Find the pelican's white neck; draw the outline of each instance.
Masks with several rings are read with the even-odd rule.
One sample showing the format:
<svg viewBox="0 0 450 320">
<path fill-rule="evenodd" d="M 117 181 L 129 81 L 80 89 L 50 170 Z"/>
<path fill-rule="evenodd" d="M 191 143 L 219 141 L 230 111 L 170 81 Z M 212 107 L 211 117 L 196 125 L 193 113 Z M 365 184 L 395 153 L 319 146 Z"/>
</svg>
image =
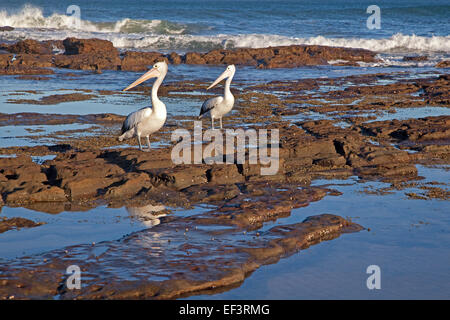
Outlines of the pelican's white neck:
<svg viewBox="0 0 450 320">
<path fill-rule="evenodd" d="M 153 111 L 158 117 L 165 118 L 166 116 L 166 109 L 164 104 L 158 97 L 158 90 L 163 81 L 165 77 L 165 74 L 161 74 L 161 75 L 157 77 L 152 87 L 151 97 L 152 103 Z"/>
<path fill-rule="evenodd" d="M 158 76 L 155 81 L 152 87 L 151 97 L 152 101 L 153 106 L 154 105 L 158 102 L 160 102 L 160 101 L 158 97 L 158 90 L 163 81 L 165 77 L 165 76 L 163 73 L 162 75 Z"/>
<path fill-rule="evenodd" d="M 234 99 L 234 97 L 231 92 L 230 87 L 234 74 L 233 72 L 227 79 L 225 83 L 224 90 L 224 99 L 227 100 Z"/>
<path fill-rule="evenodd" d="M 158 94 L 158 90 L 164 78 L 164 76 L 158 76 L 155 81 L 152 87 L 151 97 L 153 105 L 156 101 L 159 101 Z"/>
</svg>

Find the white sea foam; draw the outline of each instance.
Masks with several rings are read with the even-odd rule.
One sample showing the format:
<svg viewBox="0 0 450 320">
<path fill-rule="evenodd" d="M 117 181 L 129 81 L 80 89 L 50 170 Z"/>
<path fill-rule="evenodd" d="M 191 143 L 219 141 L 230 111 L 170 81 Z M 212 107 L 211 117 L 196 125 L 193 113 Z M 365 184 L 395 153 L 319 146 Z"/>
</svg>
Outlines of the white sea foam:
<svg viewBox="0 0 450 320">
<path fill-rule="evenodd" d="M 379 52 L 400 51 L 400 50 L 424 52 L 424 51 L 437 52 L 450 52 L 450 36 L 436 36 L 428 37 L 413 35 L 404 35 L 398 32 L 389 38 L 377 39 L 353 38 L 327 38 L 320 36 L 309 38 L 299 39 L 303 44 L 333 46 L 357 48 L 361 48 Z"/>
<path fill-rule="evenodd" d="M 69 37 L 90 38 L 95 37 L 110 40 L 118 48 L 132 48 L 144 50 L 167 50 L 186 51 L 190 50 L 205 51 L 215 48 L 228 48 L 245 47 L 256 48 L 272 46 L 301 44 L 361 48 L 383 53 L 396 52 L 413 52 L 450 53 L 450 36 L 435 36 L 429 37 L 413 35 L 396 34 L 388 38 L 377 39 L 361 38 L 329 38 L 320 36 L 305 38 L 266 34 L 251 34 L 231 35 L 223 34 L 209 35 L 191 34 L 194 27 L 162 20 L 138 20 L 126 18 L 118 21 L 108 22 L 95 22 L 57 13 L 45 17 L 41 9 L 27 4 L 18 13 L 9 13 L 4 10 L 0 12 L 0 24 L 15 27 L 13 31 L 0 33 L 0 41 L 16 41 L 20 39 L 29 38 L 40 40 L 55 40 Z"/>
<path fill-rule="evenodd" d="M 75 29 L 81 32 L 110 33 L 128 33 L 151 32 L 157 32 L 179 34 L 184 31 L 184 26 L 179 24 L 169 22 L 160 20 L 139 20 L 126 18 L 115 22 L 94 22 L 87 20 L 80 19 L 75 15 L 70 16 L 65 14 L 53 13 L 52 15 L 45 17 L 41 8 L 30 5 L 25 5 L 19 12 L 10 14 L 5 10 L 0 11 L 0 19 L 1 25 L 10 26 L 17 28 L 29 28 L 71 30 Z"/>
</svg>

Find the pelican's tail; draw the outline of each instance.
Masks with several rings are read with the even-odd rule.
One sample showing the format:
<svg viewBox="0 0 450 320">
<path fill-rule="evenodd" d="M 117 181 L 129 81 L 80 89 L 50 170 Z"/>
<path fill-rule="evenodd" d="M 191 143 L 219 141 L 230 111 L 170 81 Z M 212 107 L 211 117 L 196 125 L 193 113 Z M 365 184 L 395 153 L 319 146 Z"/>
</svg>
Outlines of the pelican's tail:
<svg viewBox="0 0 450 320">
<path fill-rule="evenodd" d="M 127 122 L 128 116 L 127 118 L 123 123 L 121 129 L 121 134 L 123 134 L 130 129 L 130 128 Z"/>
</svg>

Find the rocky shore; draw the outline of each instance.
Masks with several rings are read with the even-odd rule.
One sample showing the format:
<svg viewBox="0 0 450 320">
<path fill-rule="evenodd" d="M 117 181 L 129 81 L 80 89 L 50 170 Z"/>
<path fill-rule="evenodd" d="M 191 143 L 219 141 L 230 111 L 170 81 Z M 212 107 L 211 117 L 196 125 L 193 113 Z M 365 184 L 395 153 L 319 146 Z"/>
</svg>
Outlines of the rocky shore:
<svg viewBox="0 0 450 320">
<path fill-rule="evenodd" d="M 60 68 L 80 70 L 90 70 L 98 72 L 106 70 L 143 71 L 156 62 L 163 60 L 172 64 L 219 65 L 230 64 L 252 66 L 263 69 L 280 68 L 293 68 L 302 66 L 325 65 L 332 63 L 336 65 L 357 66 L 361 63 L 370 63 L 379 61 L 375 52 L 363 49 L 332 47 L 313 45 L 296 45 L 253 49 L 249 48 L 225 49 L 216 49 L 205 53 L 199 52 L 187 52 L 186 54 L 170 53 L 127 51 L 119 52 L 110 41 L 98 39 L 84 39 L 68 38 L 64 40 L 35 41 L 31 39 L 23 40 L 13 44 L 0 44 L 0 75 L 39 75 L 52 74 L 53 72 L 50 68 Z M 403 61 L 427 61 L 427 56 L 411 57 L 405 56 Z M 435 66 L 439 68 L 449 68 L 449 60 L 443 60 Z"/>
<path fill-rule="evenodd" d="M 93 254 L 97 245 L 83 244 L 2 263 L 0 267 L 0 298 L 59 298 L 64 299 L 105 298 L 141 298 L 164 299 L 220 290 L 239 285 L 248 275 L 262 265 L 272 263 L 321 241 L 330 240 L 344 233 L 361 231 L 364 227 L 337 215 L 320 212 L 300 223 L 276 226 L 261 232 L 262 224 L 291 215 L 294 208 L 304 207 L 327 196 L 340 196 L 339 192 L 329 187 L 311 185 L 315 179 L 344 179 L 357 176 L 360 181 L 383 181 L 400 190 L 410 183 L 421 183 L 416 165 L 450 164 L 450 116 L 419 116 L 398 120 L 381 118 L 412 108 L 449 108 L 450 77 L 438 74 L 418 79 L 405 80 L 400 73 L 373 74 L 327 79 L 309 79 L 252 84 L 233 90 L 239 102 L 232 118 L 226 120 L 225 127 L 233 128 L 244 122 L 254 129 L 280 129 L 279 170 L 275 175 L 260 175 L 262 165 L 245 163 L 175 165 L 171 159 L 172 146 L 158 148 L 149 153 L 132 148 L 119 148 L 116 137 L 124 117 L 114 114 L 68 115 L 27 113 L 15 114 L 0 114 L 0 126 L 42 124 L 101 124 L 105 131 L 95 136 L 76 138 L 68 136 L 60 144 L 1 148 L 0 169 L 0 206 L 23 207 L 54 214 L 66 211 L 83 211 L 103 205 L 110 207 L 160 205 L 170 208 L 190 208 L 208 204 L 206 212 L 187 217 L 167 215 L 159 226 L 128 235 L 117 241 L 105 241 L 100 245 L 106 250 L 100 255 Z M 38 43 L 28 40 L 3 48 L 11 53 L 0 54 L 0 66 L 5 73 L 22 74 L 51 67 L 90 70 L 143 70 L 156 60 L 167 59 L 170 63 L 251 65 L 261 68 L 293 67 L 303 65 L 326 64 L 329 60 L 342 59 L 350 63 L 375 61 L 375 54 L 365 50 L 308 46 L 297 46 L 257 49 L 216 50 L 206 53 L 171 54 L 126 52 L 120 54 L 108 41 L 67 39 L 61 42 Z M 180 81 L 165 84 L 160 90 L 163 97 L 176 97 L 182 90 L 184 99 L 199 99 L 192 92 L 207 87 L 205 82 Z M 66 265 L 77 264 L 88 277 L 81 291 L 69 291 L 64 286 Z M 192 118 L 182 116 L 169 121 L 156 137 L 170 145 L 170 134 L 174 126 L 192 130 Z M 89 99 L 88 95 L 119 94 L 114 92 L 84 92 L 87 97 L 52 95 L 36 100 L 36 104 L 54 103 L 74 99 Z M 0 221 L 0 231 L 15 228 L 40 228 L 39 222 L 5 219 Z M 423 197 L 449 199 L 449 192 L 436 185 L 422 185 L 428 193 Z M 124 267 L 134 280 L 107 270 Z M 38 163 L 31 156 L 55 155 L 53 159 Z M 143 86 L 135 90 L 137 94 L 148 94 L 149 87 Z M 52 47 L 64 49 L 64 54 L 52 54 Z M 268 144 L 259 149 L 271 149 Z"/>
<path fill-rule="evenodd" d="M 181 55 L 174 52 L 167 54 L 155 52 L 142 52 L 130 51 L 120 52 L 108 40 L 68 38 L 62 41 L 39 41 L 28 39 L 12 44 L 0 44 L 0 50 L 5 50 L 0 56 L 0 74 L 31 74 L 49 74 L 53 72 L 49 68 L 63 68 L 81 70 L 92 70 L 96 71 L 107 70 L 144 71 L 150 65 L 158 61 L 164 60 L 172 64 L 200 64 L 217 65 L 230 64 L 254 66 L 260 68 L 289 68 L 310 65 L 325 65 L 332 60 L 338 60 L 349 65 L 355 65 L 359 62 L 376 62 L 376 53 L 367 50 L 320 46 L 299 45 L 253 49 L 242 48 L 226 50 L 213 50 L 206 53 L 191 52 Z"/>
</svg>

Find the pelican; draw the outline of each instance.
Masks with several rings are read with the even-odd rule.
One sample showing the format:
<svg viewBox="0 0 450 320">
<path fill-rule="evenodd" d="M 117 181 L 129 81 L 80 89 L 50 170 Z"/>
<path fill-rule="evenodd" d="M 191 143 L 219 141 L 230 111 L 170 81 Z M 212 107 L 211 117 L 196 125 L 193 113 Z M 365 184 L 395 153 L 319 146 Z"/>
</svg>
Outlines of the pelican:
<svg viewBox="0 0 450 320">
<path fill-rule="evenodd" d="M 208 90 L 215 86 L 222 80 L 227 78 L 224 89 L 224 95 L 208 99 L 203 104 L 199 115 L 199 119 L 208 114 L 211 118 L 211 124 L 213 130 L 214 128 L 214 119 L 220 118 L 220 128 L 223 129 L 222 121 L 222 117 L 226 114 L 231 111 L 234 105 L 234 97 L 230 90 L 230 85 L 234 75 L 236 69 L 234 65 L 229 65 L 226 69 L 207 89 Z"/>
<path fill-rule="evenodd" d="M 137 137 L 139 145 L 139 150 L 144 151 L 150 151 L 150 143 L 149 136 L 160 129 L 164 124 L 167 116 L 165 104 L 159 100 L 157 93 L 160 86 L 168 71 L 168 66 L 166 62 L 158 62 L 153 66 L 154 67 L 122 91 L 126 91 L 149 79 L 157 77 L 152 87 L 151 98 L 153 108 L 145 107 L 129 114 L 123 123 L 121 131 L 122 135 L 118 139 L 121 141 L 135 137 Z M 148 148 L 148 150 L 143 150 L 141 142 L 141 136 L 146 137 Z"/>
</svg>

